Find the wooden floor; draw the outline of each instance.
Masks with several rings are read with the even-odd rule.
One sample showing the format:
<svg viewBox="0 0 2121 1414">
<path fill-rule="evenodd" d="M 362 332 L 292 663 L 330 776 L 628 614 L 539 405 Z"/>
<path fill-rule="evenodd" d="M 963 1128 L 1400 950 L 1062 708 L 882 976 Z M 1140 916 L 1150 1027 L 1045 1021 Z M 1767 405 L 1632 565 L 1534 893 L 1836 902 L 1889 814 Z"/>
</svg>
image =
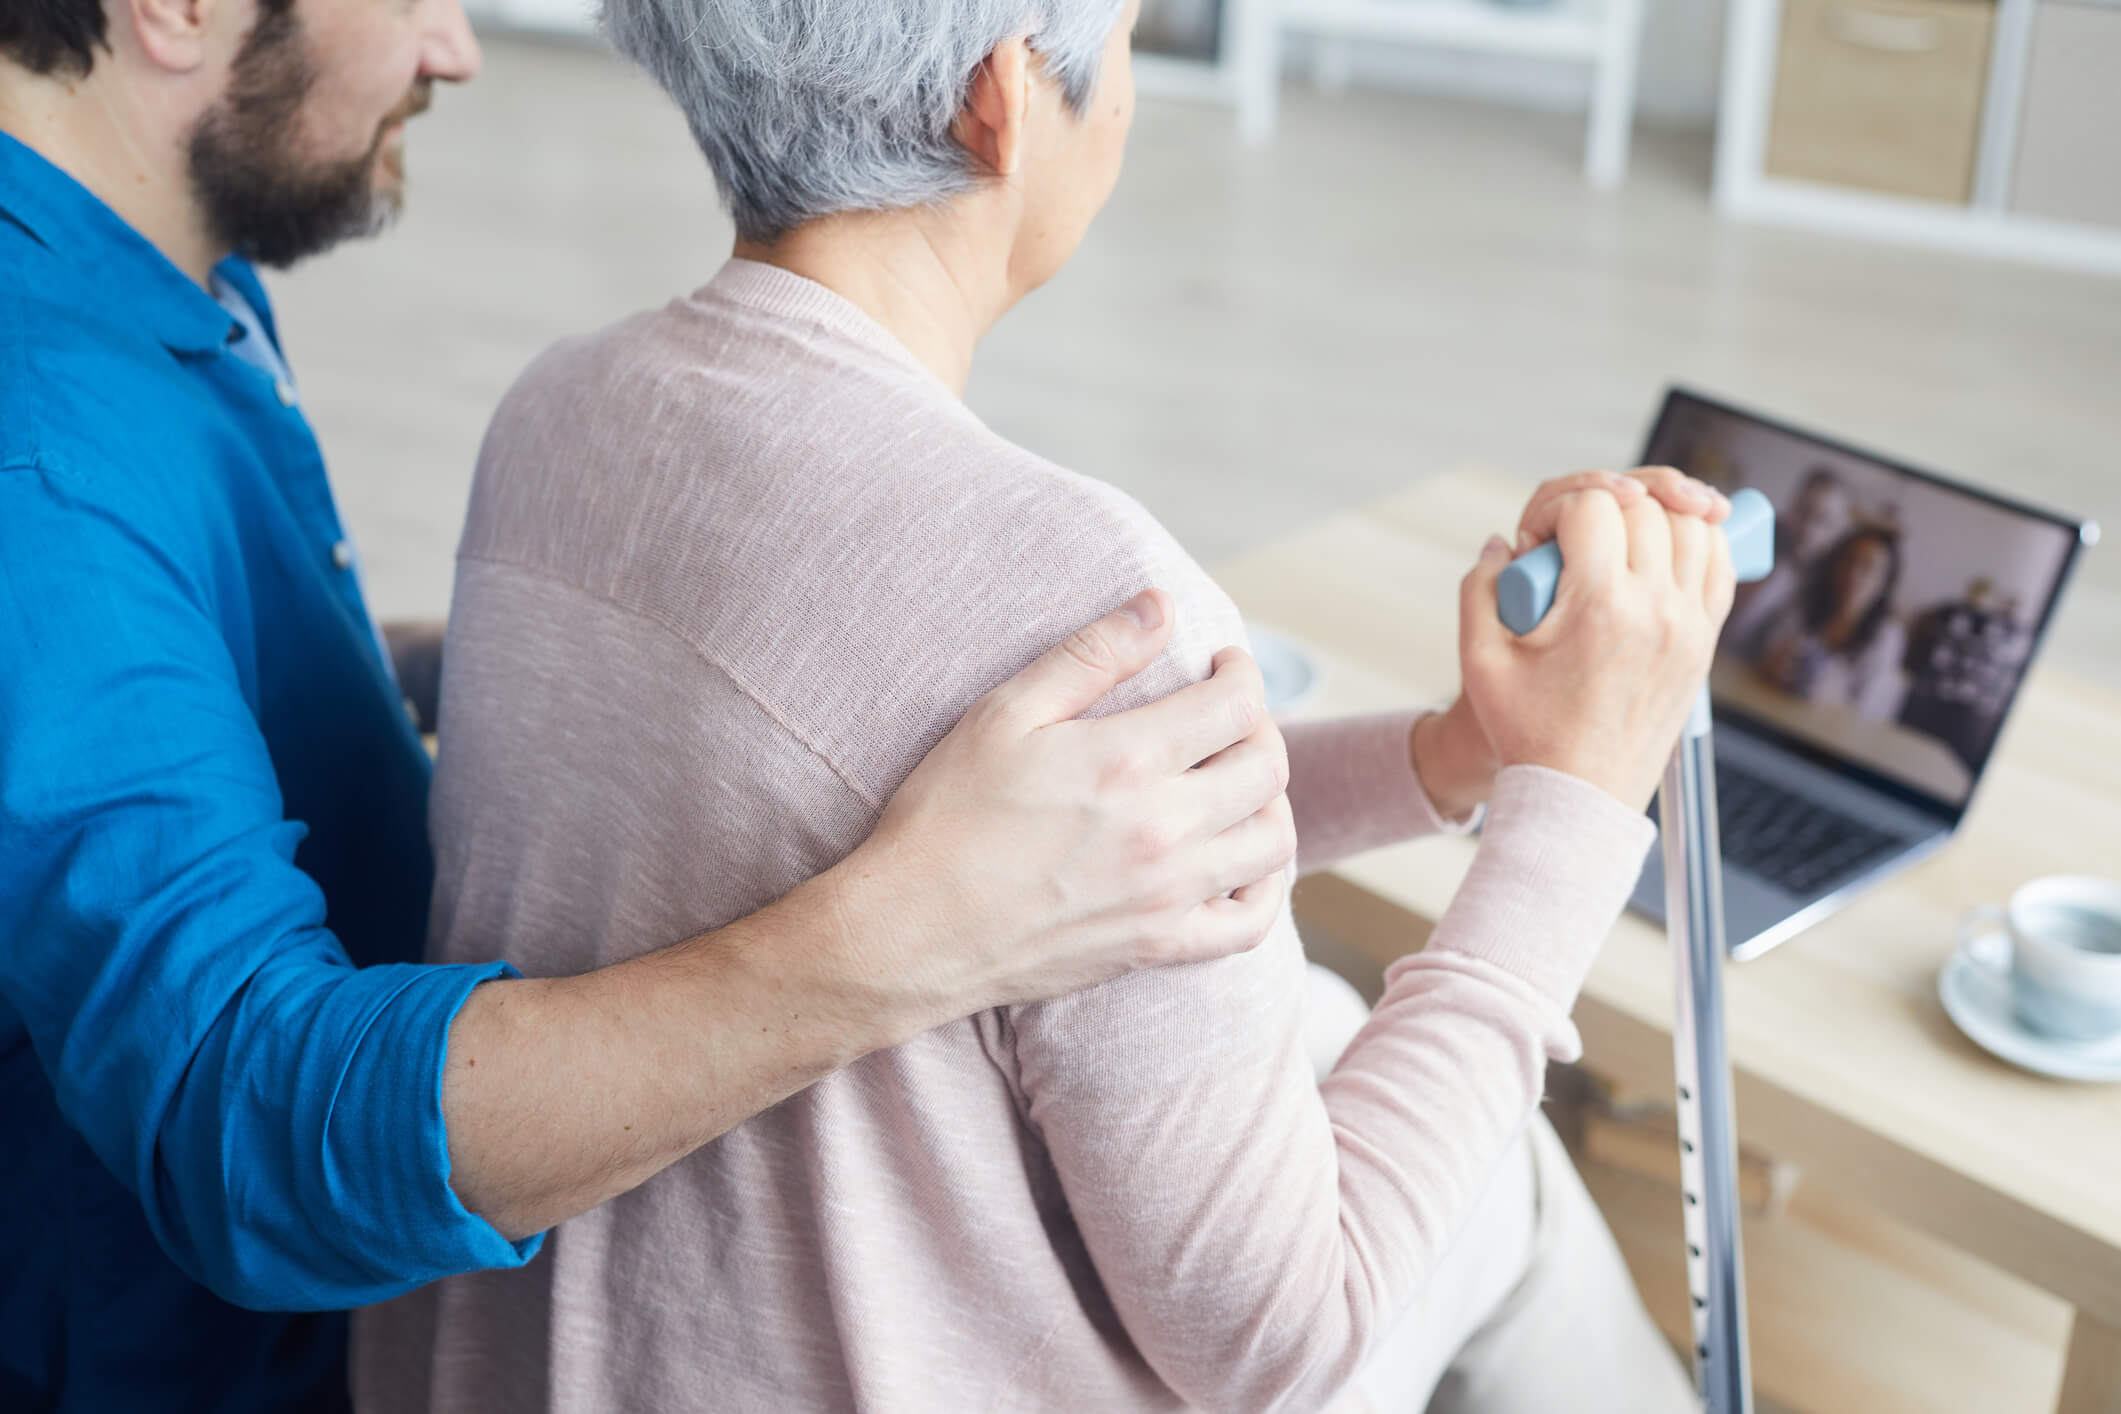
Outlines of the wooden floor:
<svg viewBox="0 0 2121 1414">
<path fill-rule="evenodd" d="M 2060 1301 L 1895 1223 L 1886 1215 L 1849 1209 L 1800 1185 L 1787 1213 L 1748 1218 L 1743 1232 L 1755 1387 L 1773 1405 L 1798 1414 L 2035 1414 L 2055 1407 L 2071 1313 Z M 1686 1340 L 1687 1307 L 1678 1188 L 1630 1172 L 1584 1163 L 1583 1176 L 1613 1229 L 1652 1313 L 1677 1346 Z"/>
<path fill-rule="evenodd" d="M 1749 1210 L 1742 1229 L 1757 1414 L 2044 1414 L 2056 1406 L 2072 1312 L 2061 1300 L 1894 1221 L 1887 1213 L 1849 1206 L 1798 1173 L 1755 1182 L 1772 1156 L 1747 1153 L 1744 1189 Z M 1677 1350 L 1691 1346 L 1676 1148 L 1647 1141 L 1586 1145 L 1585 1128 L 1600 1110 L 1600 1083 L 1576 1067 L 1562 1067 L 1550 1074 L 1548 1111 L 1576 1154 L 1579 1171 L 1612 1228 L 1651 1313 Z M 1373 1004 L 1383 981 L 1376 960 L 1325 926 L 1306 887 L 1294 899 L 1310 958 L 1344 976 Z M 1591 1147 L 1615 1160 L 1604 1164 L 1585 1154 Z M 1774 1215 L 1756 1210 L 1773 1199 Z"/>
</svg>

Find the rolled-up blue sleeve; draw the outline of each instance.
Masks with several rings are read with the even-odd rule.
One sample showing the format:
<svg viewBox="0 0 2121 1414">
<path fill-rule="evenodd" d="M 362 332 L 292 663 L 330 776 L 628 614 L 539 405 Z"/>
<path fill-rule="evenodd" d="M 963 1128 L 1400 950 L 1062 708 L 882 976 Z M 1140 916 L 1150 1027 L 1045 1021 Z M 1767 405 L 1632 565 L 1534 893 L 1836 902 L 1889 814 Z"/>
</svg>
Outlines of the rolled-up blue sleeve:
<svg viewBox="0 0 2121 1414">
<path fill-rule="evenodd" d="M 222 624 L 208 605 L 213 593 L 117 517 L 74 499 L 51 476 L 0 469 L 0 997 L 20 1016 L 66 1118 L 140 1202 L 159 1243 L 184 1270 L 230 1302 L 261 1309 L 328 1309 L 370 1303 L 456 1271 L 521 1264 L 538 1242 L 513 1243 L 460 1204 L 451 1187 L 440 1091 L 449 1026 L 470 991 L 506 966 L 355 966 L 326 924 L 325 895 L 294 858 L 306 827 L 285 817 L 277 776 Z"/>
</svg>

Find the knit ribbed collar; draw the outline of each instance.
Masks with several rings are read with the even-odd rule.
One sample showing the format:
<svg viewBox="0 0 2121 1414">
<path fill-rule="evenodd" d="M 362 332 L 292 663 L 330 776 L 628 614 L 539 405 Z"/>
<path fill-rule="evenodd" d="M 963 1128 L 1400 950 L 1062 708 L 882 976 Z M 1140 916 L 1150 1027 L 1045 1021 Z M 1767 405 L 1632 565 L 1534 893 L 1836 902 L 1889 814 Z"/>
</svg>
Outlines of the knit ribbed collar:
<svg viewBox="0 0 2121 1414">
<path fill-rule="evenodd" d="M 893 333 L 850 300 L 826 286 L 778 266 L 733 256 L 699 294 L 778 318 L 814 325 L 870 350 L 943 387 L 942 380 Z"/>
</svg>

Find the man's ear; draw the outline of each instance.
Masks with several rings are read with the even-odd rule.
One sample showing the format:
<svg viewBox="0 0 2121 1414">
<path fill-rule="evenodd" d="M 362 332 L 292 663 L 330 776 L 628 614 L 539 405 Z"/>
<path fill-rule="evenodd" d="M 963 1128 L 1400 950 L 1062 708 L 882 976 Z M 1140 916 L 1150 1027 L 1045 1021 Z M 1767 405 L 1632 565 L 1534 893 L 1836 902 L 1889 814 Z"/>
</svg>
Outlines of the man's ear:
<svg viewBox="0 0 2121 1414">
<path fill-rule="evenodd" d="M 957 140 L 992 174 L 1004 177 L 1015 175 L 1022 159 L 1030 89 L 1030 59 L 1026 40 L 1020 36 L 1003 40 L 972 74 L 964 105 L 952 129 Z M 179 3 L 179 0 L 157 0 L 163 3 Z"/>
<path fill-rule="evenodd" d="M 128 24 L 143 54 L 152 63 L 171 72 L 190 73 L 211 59 L 228 42 L 225 32 L 235 25 L 247 30 L 256 8 L 256 0 L 116 0 L 113 17 L 117 23 Z"/>
</svg>

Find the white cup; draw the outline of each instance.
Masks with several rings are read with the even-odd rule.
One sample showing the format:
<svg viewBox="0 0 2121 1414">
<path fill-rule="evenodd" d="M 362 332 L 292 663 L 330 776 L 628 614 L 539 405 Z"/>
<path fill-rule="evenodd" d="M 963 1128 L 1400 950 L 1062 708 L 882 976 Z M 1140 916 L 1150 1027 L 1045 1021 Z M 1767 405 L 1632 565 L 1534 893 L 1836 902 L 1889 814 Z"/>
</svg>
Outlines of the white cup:
<svg viewBox="0 0 2121 1414">
<path fill-rule="evenodd" d="M 1962 924 L 1960 945 L 1975 962 L 2007 973 L 2017 1019 L 2027 1030 L 2058 1039 L 2090 1043 L 2121 1036 L 2121 882 L 2085 876 L 2052 876 L 2031 881 L 2017 889 L 2003 908 L 1985 904 L 1970 911 Z M 2008 943 L 2007 963 L 1995 949 L 1974 948 L 1975 941 L 1999 933 Z"/>
</svg>

